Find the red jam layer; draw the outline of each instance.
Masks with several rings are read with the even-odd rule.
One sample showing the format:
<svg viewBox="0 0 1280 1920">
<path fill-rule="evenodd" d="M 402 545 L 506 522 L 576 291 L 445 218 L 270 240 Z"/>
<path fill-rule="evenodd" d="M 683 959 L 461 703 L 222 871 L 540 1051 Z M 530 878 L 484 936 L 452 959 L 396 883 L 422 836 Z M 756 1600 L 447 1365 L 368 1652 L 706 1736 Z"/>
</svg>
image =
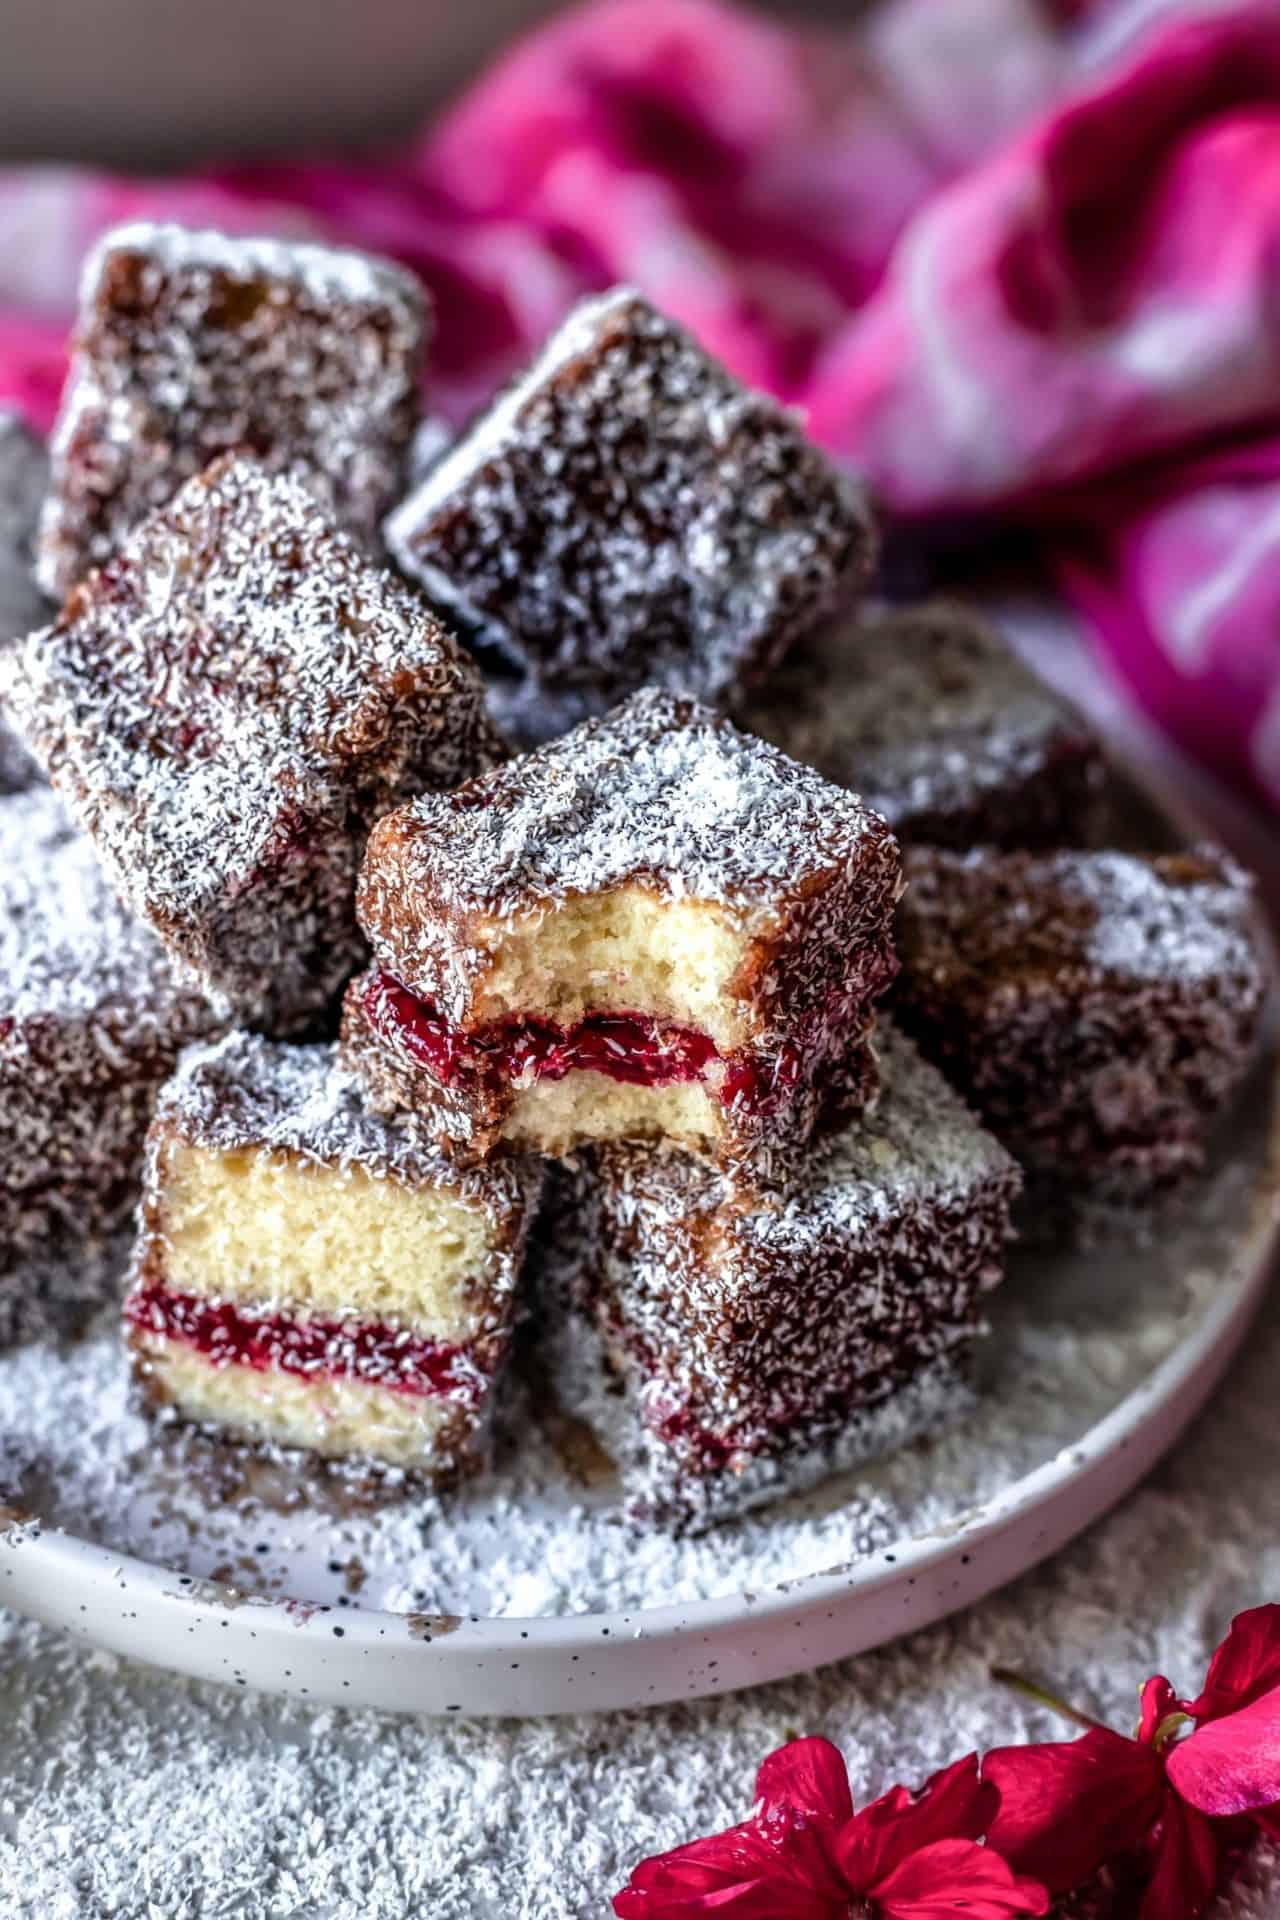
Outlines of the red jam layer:
<svg viewBox="0 0 1280 1920">
<path fill-rule="evenodd" d="M 385 1325 L 350 1325 L 322 1320 L 301 1322 L 280 1314 L 253 1314 L 225 1300 L 188 1295 L 153 1285 L 136 1289 L 125 1301 L 125 1318 L 134 1328 L 188 1345 L 217 1367 L 235 1364 L 261 1372 L 278 1371 L 306 1377 L 348 1378 L 418 1397 L 448 1396 L 473 1402 L 481 1392 L 480 1377 L 465 1347 L 441 1343 Z"/>
<path fill-rule="evenodd" d="M 705 1034 L 640 1013 L 600 1014 L 565 1028 L 540 1020 L 495 1025 L 467 1034 L 452 1026 L 428 1003 L 417 998 L 386 971 L 374 971 L 365 989 L 364 1010 L 375 1032 L 429 1072 L 441 1085 L 453 1087 L 472 1077 L 494 1075 L 527 1085 L 542 1079 L 560 1080 L 573 1070 L 598 1071 L 613 1080 L 641 1086 L 662 1086 L 708 1079 L 723 1106 L 762 1110 L 792 1089 L 799 1075 L 799 1060 L 788 1049 L 779 1061 L 746 1053 L 726 1059 Z M 714 1062 L 723 1070 L 710 1077 L 705 1070 Z"/>
</svg>

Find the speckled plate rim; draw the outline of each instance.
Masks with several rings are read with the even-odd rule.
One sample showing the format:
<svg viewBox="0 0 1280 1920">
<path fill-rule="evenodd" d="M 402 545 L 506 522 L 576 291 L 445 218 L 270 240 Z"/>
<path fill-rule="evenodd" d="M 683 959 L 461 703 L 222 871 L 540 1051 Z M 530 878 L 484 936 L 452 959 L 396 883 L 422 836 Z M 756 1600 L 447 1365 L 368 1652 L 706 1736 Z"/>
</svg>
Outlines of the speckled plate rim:
<svg viewBox="0 0 1280 1920">
<path fill-rule="evenodd" d="M 1265 1292 L 1280 1219 L 1280 1078 L 1276 1075 L 1267 1146 L 1230 1264 L 1197 1324 L 1134 1391 L 1067 1448 L 945 1528 L 907 1538 L 890 1550 L 751 1592 L 645 1609 L 548 1617 L 444 1618 L 325 1607 L 245 1593 L 220 1583 L 185 1576 L 45 1526 L 36 1517 L 0 1507 L 0 1602 L 107 1651 L 192 1676 L 305 1697 L 311 1701 L 403 1712 L 522 1716 L 655 1705 L 760 1684 L 871 1649 L 974 1603 L 1052 1555 L 1133 1489 L 1195 1417 L 1226 1370 Z"/>
</svg>

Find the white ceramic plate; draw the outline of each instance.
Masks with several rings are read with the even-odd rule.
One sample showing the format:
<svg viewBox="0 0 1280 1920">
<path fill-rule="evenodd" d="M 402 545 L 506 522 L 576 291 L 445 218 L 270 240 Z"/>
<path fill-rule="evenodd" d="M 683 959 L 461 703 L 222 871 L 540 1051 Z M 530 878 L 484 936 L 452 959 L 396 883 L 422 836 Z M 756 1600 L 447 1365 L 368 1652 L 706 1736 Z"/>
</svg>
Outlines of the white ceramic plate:
<svg viewBox="0 0 1280 1920">
<path fill-rule="evenodd" d="M 1274 1049 L 1269 1049 L 1231 1121 L 1191 1216 L 1144 1251 L 1066 1258 L 1021 1253 L 995 1305 L 981 1398 L 953 1431 L 759 1515 L 690 1541 L 632 1532 L 613 1517 L 612 1494 L 562 1423 L 517 1404 L 492 1475 L 447 1506 L 423 1498 L 360 1511 L 315 1498 L 272 1468 L 230 1481 L 215 1449 L 155 1435 L 132 1408 L 112 1325 L 70 1348 L 31 1347 L 0 1357 L 0 1482 L 16 1505 L 0 1510 L 0 1601 L 117 1653 L 195 1675 L 342 1703 L 405 1711 L 524 1714 L 643 1705 L 759 1683 L 864 1650 L 971 1603 L 1051 1554 L 1127 1492 L 1187 1425 L 1220 1380 L 1260 1298 L 1280 1203 L 1280 1115 Z"/>
</svg>

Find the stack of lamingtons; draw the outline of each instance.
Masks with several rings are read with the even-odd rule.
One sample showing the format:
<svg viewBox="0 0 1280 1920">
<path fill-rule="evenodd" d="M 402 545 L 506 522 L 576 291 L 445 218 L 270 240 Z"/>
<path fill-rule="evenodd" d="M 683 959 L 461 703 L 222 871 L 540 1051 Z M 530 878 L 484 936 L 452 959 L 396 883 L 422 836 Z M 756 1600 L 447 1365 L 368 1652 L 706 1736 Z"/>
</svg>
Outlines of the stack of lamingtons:
<svg viewBox="0 0 1280 1920">
<path fill-rule="evenodd" d="M 88 264 L 72 371 L 49 457 L 15 424 L 0 429 L 0 686 L 15 735 L 1 740 L 0 1101 L 0 1329 L 12 1338 L 67 1301 L 50 1274 L 97 1270 L 138 1208 L 123 1325 L 150 1405 L 231 1438 L 446 1483 L 480 1464 L 512 1344 L 616 1457 L 632 1515 L 686 1525 L 740 1510 L 931 1427 L 963 1400 L 985 1292 L 1000 1280 L 1020 1176 L 1134 1212 L 1191 1170 L 1246 1061 L 1263 989 L 1246 879 L 1220 855 L 1093 852 L 1103 767 L 1092 741 L 974 615 L 943 605 L 857 614 L 874 547 L 863 499 L 776 404 L 746 390 L 639 296 L 622 290 L 580 306 L 528 371 L 410 480 L 428 316 L 416 282 L 390 264 L 316 247 L 135 226 L 110 235 Z"/>
</svg>

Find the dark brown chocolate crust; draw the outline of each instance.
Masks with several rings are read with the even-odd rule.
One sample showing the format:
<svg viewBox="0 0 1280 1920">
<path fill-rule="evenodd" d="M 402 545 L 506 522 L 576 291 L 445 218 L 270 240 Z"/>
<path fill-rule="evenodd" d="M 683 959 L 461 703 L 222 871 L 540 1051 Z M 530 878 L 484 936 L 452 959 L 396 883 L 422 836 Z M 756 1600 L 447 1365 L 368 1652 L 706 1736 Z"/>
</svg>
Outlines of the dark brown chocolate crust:
<svg viewBox="0 0 1280 1920">
<path fill-rule="evenodd" d="M 339 1048 L 340 1062 L 359 1080 L 368 1104 L 376 1113 L 415 1115 L 440 1150 L 461 1166 L 478 1166 L 511 1149 L 501 1136 L 518 1094 L 508 1074 L 495 1070 L 444 1085 L 420 1062 L 375 1028 L 368 1011 L 368 992 L 378 976 L 372 972 L 356 977 L 344 997 Z M 749 1167 L 759 1176 L 776 1175 L 802 1157 L 812 1137 L 874 1102 L 879 1084 L 877 1057 L 872 1041 L 836 1026 L 822 1036 L 805 1059 L 803 1072 L 783 1103 L 764 1114 L 731 1105 L 720 1109 L 721 1134 L 709 1156 L 722 1168 Z M 731 1054 L 725 1058 L 731 1064 L 746 1056 Z"/>
<path fill-rule="evenodd" d="M 131 533 L 115 560 L 76 589 L 53 627 L 30 637 L 0 665 L 0 673 L 24 735 L 96 844 L 120 892 L 231 1019 L 283 1034 L 302 1030 L 329 1006 L 364 955 L 352 909 L 355 877 L 367 830 L 377 815 L 430 785 L 451 785 L 501 755 L 474 669 L 410 588 L 370 565 L 332 525 L 302 483 L 231 456 L 186 485 L 173 502 Z"/>
<path fill-rule="evenodd" d="M 874 543 L 864 501 L 778 404 L 743 388 L 680 329 L 631 290 L 621 289 L 577 308 L 528 372 L 462 435 L 387 522 L 387 542 L 401 566 L 461 625 L 489 631 L 548 687 L 576 690 L 600 709 L 643 684 L 655 683 L 718 700 L 767 671 L 799 634 L 853 598 L 869 571 Z"/>
<path fill-rule="evenodd" d="M 858 801 L 695 702 L 650 688 L 605 717 L 446 793 L 425 796 L 383 819 L 371 836 L 359 883 L 358 916 L 379 964 L 463 1031 L 478 1021 L 474 1003 L 492 959 L 478 935 L 503 921 L 532 916 L 560 902 L 636 884 L 671 899 L 708 901 L 750 921 L 762 914 L 769 923 L 754 939 L 738 992 L 749 1013 L 751 1044 L 778 1047 L 839 997 L 855 1010 L 866 1009 L 892 978 L 891 917 L 901 883 L 898 845 L 882 820 Z"/>
<path fill-rule="evenodd" d="M 0 648 L 44 623 L 50 615 L 32 577 L 36 523 L 47 483 L 48 461 L 44 445 L 15 415 L 0 409 Z M 0 795 L 26 790 L 38 777 L 38 768 L 0 713 Z"/>
<path fill-rule="evenodd" d="M 52 486 L 40 533 L 40 578 L 45 591 L 59 600 L 90 567 L 105 562 L 124 534 L 217 456 L 237 447 L 274 469 L 304 475 L 337 521 L 372 549 L 381 518 L 402 488 L 418 409 L 417 393 L 428 325 L 423 293 L 414 278 L 391 264 L 356 253 L 139 223 L 109 232 L 86 265 L 70 377 L 53 443 Z"/>
<path fill-rule="evenodd" d="M 444 1158 L 414 1122 L 393 1120 L 372 1113 L 353 1077 L 338 1067 L 332 1046 L 278 1044 L 238 1031 L 213 1044 L 187 1050 L 175 1075 L 160 1089 L 147 1142 L 145 1187 L 132 1277 L 165 1284 L 164 1157 L 171 1142 L 217 1153 L 257 1150 L 343 1171 L 353 1169 L 405 1186 L 447 1191 L 485 1214 L 488 1238 L 487 1260 L 474 1276 L 470 1299 L 477 1364 L 497 1366 L 505 1351 L 526 1238 L 537 1208 L 542 1184 L 541 1164 L 525 1155 L 489 1168 L 462 1169 Z"/>
<path fill-rule="evenodd" d="M 1085 844 L 1095 832 L 1105 771 L 1101 755 L 1085 726 L 1021 664 L 993 626 L 973 610 L 946 601 L 874 613 L 827 628 L 800 645 L 770 682 L 740 708 L 741 723 L 840 785 L 856 791 L 885 818 L 904 842 L 942 845 L 962 850 L 977 844 L 1032 848 Z"/>
<path fill-rule="evenodd" d="M 902 973 L 893 999 L 895 1015 L 973 1103 L 985 1121 L 1031 1173 L 1092 1199 L 1135 1205 L 1202 1164 L 1206 1135 L 1245 1071 L 1266 988 L 1251 881 L 1232 861 L 1212 848 L 1154 858 L 1117 853 L 969 853 L 913 848 L 907 858 L 909 885 L 898 915 Z"/>
<path fill-rule="evenodd" d="M 1020 1182 L 1013 1162 L 901 1034 L 883 1031 L 883 1088 L 877 1108 L 823 1142 L 780 1191 L 721 1176 L 693 1160 L 631 1146 L 597 1148 L 554 1178 L 550 1226 L 541 1237 L 558 1252 L 540 1274 L 545 1317 L 583 1322 L 596 1334 L 611 1378 L 597 1381 L 599 1394 L 628 1404 L 631 1440 L 621 1466 L 634 1511 L 687 1522 L 789 1490 L 789 1462 L 806 1478 L 814 1456 L 838 1457 L 839 1435 L 917 1381 L 962 1372 L 979 1327 L 979 1297 L 1001 1278 L 1010 1207 Z M 579 1411 L 598 1421 L 601 1407 L 590 1399 Z"/>
<path fill-rule="evenodd" d="M 36 789 L 0 800 L 0 1271 L 14 1274 L 13 1284 L 36 1289 L 32 1262 L 54 1271 L 59 1262 L 86 1259 L 124 1223 L 137 1199 L 144 1140 L 155 1094 L 185 1043 L 216 1030 L 218 1019 L 199 994 L 178 984 L 160 943 L 120 907 L 85 841 L 75 833 L 51 791 Z"/>
</svg>

